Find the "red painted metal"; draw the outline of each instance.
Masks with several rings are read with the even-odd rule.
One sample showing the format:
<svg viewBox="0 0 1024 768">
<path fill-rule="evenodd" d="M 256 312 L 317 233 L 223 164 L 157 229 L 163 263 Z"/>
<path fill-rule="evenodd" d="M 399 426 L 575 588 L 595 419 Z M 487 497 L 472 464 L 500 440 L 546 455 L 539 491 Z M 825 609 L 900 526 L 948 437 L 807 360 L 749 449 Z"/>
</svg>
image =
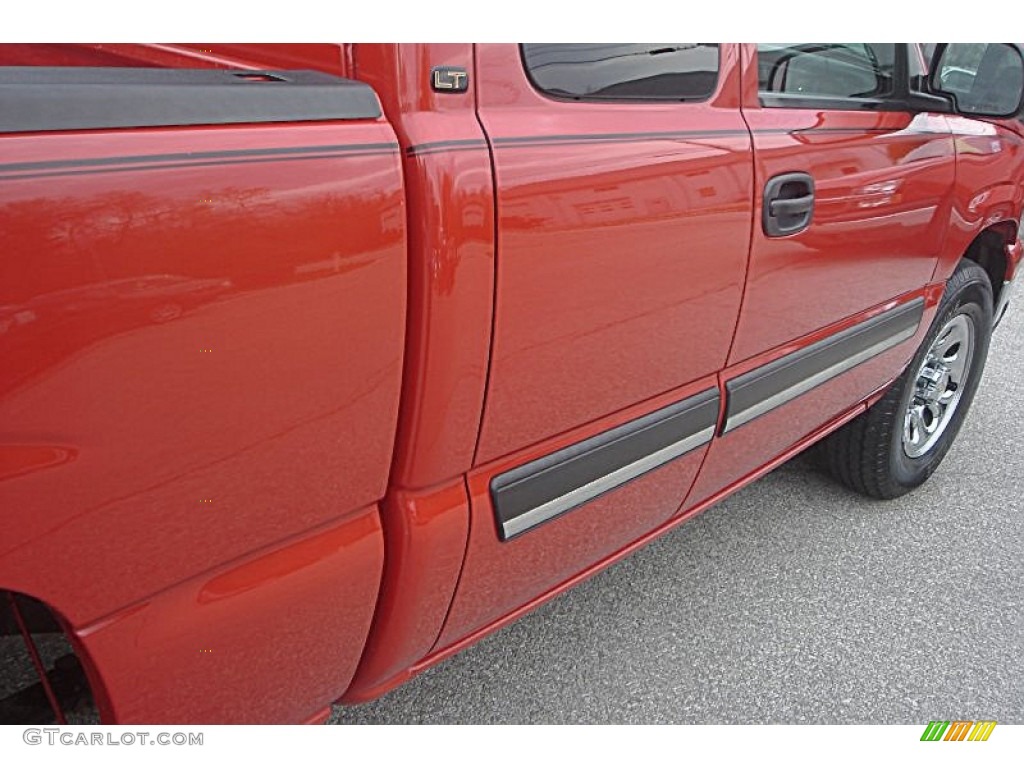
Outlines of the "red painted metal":
<svg viewBox="0 0 1024 768">
<path fill-rule="evenodd" d="M 441 630 L 461 569 L 469 528 L 469 508 L 462 476 L 471 467 L 483 404 L 490 341 L 494 267 L 494 208 L 490 158 L 476 114 L 473 93 L 434 93 L 430 87 L 430 69 L 435 66 L 462 66 L 475 79 L 472 45 L 445 44 L 417 46 L 361 45 L 355 62 L 360 78 L 375 86 L 403 147 L 405 176 L 409 199 L 409 306 L 401 416 L 390 483 L 392 490 L 384 505 L 386 557 L 384 578 L 371 638 L 346 701 L 370 699 L 429 651 Z"/>
<path fill-rule="evenodd" d="M 313 69 L 344 77 L 351 77 L 347 62 L 346 49 L 350 46 L 334 43 L 190 43 L 177 45 L 151 46 L 169 50 L 184 51 L 191 55 L 199 55 L 243 62 L 258 69 Z"/>
<path fill-rule="evenodd" d="M 863 403 L 857 403 L 760 467 L 698 504 L 686 507 L 683 513 L 672 517 L 655 529 L 560 583 L 552 586 L 526 603 L 449 645 L 440 646 L 410 670 L 407 679 L 428 669 L 532 611 L 554 598 L 616 563 L 753 482 L 784 463 L 864 411 L 867 406 Z"/>
<path fill-rule="evenodd" d="M 331 714 L 331 707 L 329 706 L 319 711 L 305 720 L 303 724 L 310 725 L 321 725 L 326 723 Z"/>
<path fill-rule="evenodd" d="M 480 465 L 716 372 L 724 364 L 739 305 L 749 243 L 752 187 L 749 134 L 739 112 L 740 84 L 737 46 L 722 46 L 719 89 L 708 103 L 613 105 L 556 101 L 539 94 L 526 79 L 517 45 L 478 45 L 477 82 L 480 119 L 492 142 L 497 183 L 498 247 L 494 342 L 483 426 L 476 461 Z M 652 132 L 675 132 L 675 137 L 642 135 Z"/>
<path fill-rule="evenodd" d="M 489 493 L 489 482 L 497 475 L 717 385 L 713 375 L 554 438 L 474 470 L 468 478 L 472 515 L 469 544 L 458 590 L 437 647 L 450 645 L 486 626 L 585 569 L 661 525 L 675 513 L 697 474 L 706 449 L 702 447 L 513 540 L 502 542 L 498 540 Z"/>
<path fill-rule="evenodd" d="M 804 441 L 806 435 L 814 433 L 820 425 L 846 410 L 848 403 L 865 401 L 879 389 L 879 383 L 894 380 L 913 355 L 935 314 L 942 290 L 941 285 L 910 293 L 782 346 L 725 369 L 722 374 L 723 381 L 734 378 L 792 352 L 801 349 L 919 296 L 925 299 L 925 314 L 914 338 L 901 343 L 791 401 L 715 439 L 684 507 L 690 508 L 718 494 L 749 474 L 756 474 L 790 446 Z"/>
<path fill-rule="evenodd" d="M 424 489 L 450 480 L 471 468 L 483 404 L 490 341 L 494 271 L 494 205 L 490 158 L 476 113 L 473 93 L 435 93 L 430 86 L 430 69 L 440 65 L 466 68 L 471 79 L 477 79 L 470 44 L 431 44 L 418 46 L 360 45 L 355 63 L 359 77 L 375 87 L 403 147 L 405 177 L 408 191 L 409 271 L 409 308 L 401 417 L 391 482 L 397 488 Z"/>
<path fill-rule="evenodd" d="M 469 504 L 464 480 L 460 477 L 449 485 L 427 492 L 393 491 L 385 501 L 382 512 L 386 551 L 384 575 L 371 633 L 355 678 L 344 698 L 346 702 L 364 701 L 395 685 L 433 647 L 445 620 L 463 563 L 469 525 Z"/>
<path fill-rule="evenodd" d="M 743 307 L 729 359 L 730 365 L 786 343 L 926 284 L 931 277 L 950 225 L 950 199 L 955 173 L 953 142 L 945 115 L 924 113 L 778 108 L 761 108 L 757 96 L 756 47 L 746 46 L 744 115 L 753 133 L 756 171 L 754 208 L 757 212 Z M 759 224 L 765 184 L 775 175 L 799 171 L 809 173 L 815 181 L 815 205 L 812 224 L 804 232 L 781 238 L 767 238 Z"/>
<path fill-rule="evenodd" d="M 1009 280 L 1013 279 L 1024 257 L 1024 243 L 1017 239 L 1013 244 L 1007 245 L 1005 250 L 1006 256 L 1007 267 L 1004 279 Z"/>
<path fill-rule="evenodd" d="M 6 244 L 0 262 L 0 358 L 0 444 L 23 471 L 0 481 L 0 508 L 19 511 L 5 519 L 0 565 L 5 587 L 37 597 L 60 609 L 75 627 L 211 568 L 334 519 L 383 498 L 393 447 L 403 350 L 406 252 L 403 186 L 394 135 L 384 120 L 335 125 L 145 130 L 4 137 L 0 214 Z M 248 155 L 263 150 L 306 147 L 295 156 Z M 113 157 L 133 157 L 123 166 L 81 164 Z M 353 146 L 327 155 L 318 146 Z M 215 155 L 194 165 L 195 153 Z"/>
<path fill-rule="evenodd" d="M 934 274 L 934 281 L 946 280 L 955 269 L 957 263 L 973 241 L 983 230 L 996 230 L 1008 245 L 1016 241 L 1016 232 L 1024 202 L 1024 138 L 1019 133 L 1022 129 L 1019 123 L 1013 131 L 1009 125 L 949 115 L 948 120 L 953 133 L 957 156 L 957 182 L 952 193 L 952 216 L 945 246 Z"/>
<path fill-rule="evenodd" d="M 256 69 L 313 69 L 340 76 L 350 76 L 345 46 L 334 44 L 200 44 L 136 44 L 128 43 L 20 44 L 0 44 L 0 66 L 85 66 Z"/>
<path fill-rule="evenodd" d="M 1024 141 L 1019 124 L 901 113 L 760 108 L 753 46 L 724 45 L 718 89 L 708 103 L 604 105 L 551 100 L 533 90 L 514 45 L 0 45 L 0 64 L 312 68 L 363 80 L 380 92 L 386 118 L 345 123 L 76 132 L 4 137 L 0 171 L 0 360 L 0 506 L 9 510 L 0 549 L 0 586 L 44 599 L 65 624 L 106 719 L 127 722 L 307 722 L 327 718 L 331 701 L 374 697 L 586 578 L 758 477 L 864 410 L 907 362 L 936 310 L 945 279 L 978 233 L 994 229 L 1007 241 L 1008 274 L 1020 256 L 1013 235 L 1024 199 Z M 499 543 L 488 489 L 492 477 L 775 360 L 916 296 L 926 297 L 926 314 L 916 337 L 674 462 L 509 542 Z M 761 188 L 772 174 L 805 169 L 817 179 L 816 223 L 802 235 L 769 242 L 760 232 Z M 431 90 L 432 66 L 465 67 L 472 88 L 464 94 Z M 306 147 L 285 158 L 265 151 Z"/>
<path fill-rule="evenodd" d="M 125 55 L 125 51 L 120 49 L 106 49 L 102 46 L 94 44 L 47 44 L 5 43 L 0 45 L 0 66 L 104 66 L 108 67 L 127 66 L 147 66 L 146 62 L 130 55 Z"/>
<path fill-rule="evenodd" d="M 190 579 L 77 630 L 79 640 L 102 679 L 102 687 L 112 706 L 112 718 L 121 723 L 300 723 L 328 705 L 346 688 L 355 670 L 370 625 L 381 572 L 383 543 L 377 506 L 370 506 L 318 531 Z"/>
</svg>

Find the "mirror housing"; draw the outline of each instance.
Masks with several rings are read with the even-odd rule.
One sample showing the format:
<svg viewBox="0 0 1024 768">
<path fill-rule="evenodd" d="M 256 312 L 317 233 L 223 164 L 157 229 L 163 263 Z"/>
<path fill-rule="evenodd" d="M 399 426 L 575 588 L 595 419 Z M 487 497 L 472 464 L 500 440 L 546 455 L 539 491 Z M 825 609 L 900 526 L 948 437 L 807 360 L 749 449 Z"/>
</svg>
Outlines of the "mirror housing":
<svg viewBox="0 0 1024 768">
<path fill-rule="evenodd" d="M 976 43 L 944 43 L 938 45 L 933 55 L 929 75 L 929 89 L 931 93 L 951 98 L 958 114 L 977 117 L 1006 118 L 1016 116 L 1024 105 L 1024 56 L 1016 45 L 1001 43 L 980 44 Z"/>
</svg>

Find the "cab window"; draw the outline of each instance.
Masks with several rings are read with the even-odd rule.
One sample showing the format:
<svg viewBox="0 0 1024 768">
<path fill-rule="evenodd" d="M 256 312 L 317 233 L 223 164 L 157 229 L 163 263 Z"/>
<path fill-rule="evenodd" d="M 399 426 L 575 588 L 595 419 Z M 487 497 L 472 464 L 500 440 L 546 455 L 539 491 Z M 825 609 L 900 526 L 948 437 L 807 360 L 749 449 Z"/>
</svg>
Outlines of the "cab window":
<svg viewBox="0 0 1024 768">
<path fill-rule="evenodd" d="M 547 95 L 556 98 L 580 101 L 703 101 L 711 96 L 717 84 L 719 64 L 718 45 L 693 43 L 655 43 L 651 44 L 522 44 L 521 49 L 525 69 L 534 86 Z"/>
</svg>

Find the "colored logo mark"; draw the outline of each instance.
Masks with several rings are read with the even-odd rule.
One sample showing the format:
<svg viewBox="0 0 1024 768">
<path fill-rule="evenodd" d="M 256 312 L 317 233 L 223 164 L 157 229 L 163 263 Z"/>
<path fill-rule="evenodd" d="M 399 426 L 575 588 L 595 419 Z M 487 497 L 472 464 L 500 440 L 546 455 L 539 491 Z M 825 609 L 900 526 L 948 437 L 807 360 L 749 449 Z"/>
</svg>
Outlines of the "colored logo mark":
<svg viewBox="0 0 1024 768">
<path fill-rule="evenodd" d="M 998 721 L 930 721 L 921 737 L 920 741 L 987 741 Z"/>
</svg>

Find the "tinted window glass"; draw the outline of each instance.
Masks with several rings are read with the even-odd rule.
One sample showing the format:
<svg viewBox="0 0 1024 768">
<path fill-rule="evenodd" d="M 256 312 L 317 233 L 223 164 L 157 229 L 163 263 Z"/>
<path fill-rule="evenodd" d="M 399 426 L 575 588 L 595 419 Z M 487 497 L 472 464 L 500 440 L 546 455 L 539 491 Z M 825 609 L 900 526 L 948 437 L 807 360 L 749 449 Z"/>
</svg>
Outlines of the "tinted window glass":
<svg viewBox="0 0 1024 768">
<path fill-rule="evenodd" d="M 547 94 L 557 97 L 581 100 L 704 100 L 713 93 L 717 80 L 719 56 L 717 44 L 669 43 L 650 44 L 522 44 L 522 51 L 526 70 L 536 86 Z"/>
<path fill-rule="evenodd" d="M 759 90 L 762 96 L 773 96 L 857 100 L 879 99 L 892 93 L 895 70 L 895 44 L 837 43 L 805 43 L 797 44 L 758 45 Z"/>
</svg>

